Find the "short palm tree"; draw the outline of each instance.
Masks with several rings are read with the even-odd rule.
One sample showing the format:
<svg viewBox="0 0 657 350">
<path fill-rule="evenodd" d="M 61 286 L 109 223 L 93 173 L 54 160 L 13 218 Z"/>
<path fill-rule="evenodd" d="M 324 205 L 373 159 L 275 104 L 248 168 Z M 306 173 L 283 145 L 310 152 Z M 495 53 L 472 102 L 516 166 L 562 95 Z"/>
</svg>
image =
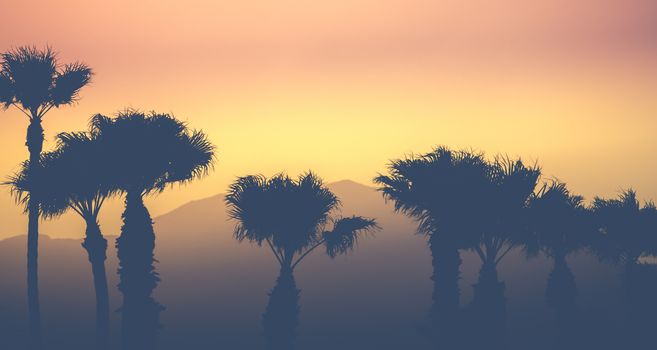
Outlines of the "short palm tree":
<svg viewBox="0 0 657 350">
<path fill-rule="evenodd" d="M 438 147 L 432 153 L 416 156 L 412 155 L 403 159 L 393 160 L 388 166 L 388 175 L 380 175 L 374 179 L 385 198 L 394 201 L 395 209 L 419 221 L 418 232 L 427 235 L 432 258 L 433 273 L 431 278 L 434 283 L 431 317 L 435 329 L 439 333 L 437 340 L 448 346 L 455 345 L 460 291 L 458 286 L 460 262 L 461 264 L 459 249 L 472 245 L 472 239 L 481 229 L 481 218 L 488 206 L 487 200 L 491 195 L 491 188 L 489 179 L 490 167 L 482 153 L 470 151 L 456 151 L 443 147 Z"/>
<path fill-rule="evenodd" d="M 643 256 L 650 255 L 657 253 L 657 209 L 652 202 L 647 202 L 642 206 L 636 196 L 636 192 L 630 189 L 622 191 L 618 198 L 606 199 L 595 197 L 591 208 L 593 216 L 601 234 L 594 247 L 597 254 L 604 260 L 630 267 L 640 263 L 639 259 Z"/>
<path fill-rule="evenodd" d="M 266 244 L 272 252 L 280 266 L 280 272 L 275 286 L 270 294 L 269 301 L 263 319 L 264 332 L 268 347 L 272 349 L 292 349 L 298 320 L 300 291 L 296 287 L 293 271 L 300 262 L 317 248 L 323 246 L 328 256 L 332 258 L 345 253 L 353 249 L 361 235 L 378 227 L 374 220 L 358 217 L 332 218 L 332 214 L 340 205 L 338 198 L 325 186 L 320 178 L 310 172 L 293 179 L 284 174 L 280 174 L 268 179 L 263 176 L 248 176 L 239 178 L 232 184 L 226 197 L 230 217 L 238 221 L 234 234 L 236 239 L 240 241 L 246 240 L 255 242 L 259 245 Z M 328 222 L 332 222 L 332 230 L 325 230 Z"/>
<path fill-rule="evenodd" d="M 31 175 L 29 161 L 23 163 L 21 171 L 11 177 L 9 183 L 17 199 L 27 207 L 32 193 L 38 193 L 39 210 L 42 216 L 48 218 L 56 217 L 71 209 L 83 218 L 86 223 L 85 239 L 82 245 L 87 251 L 92 268 L 97 304 L 98 345 L 106 346 L 109 317 L 109 304 L 105 265 L 107 242 L 100 230 L 98 215 L 105 199 L 111 196 L 116 190 L 112 182 L 109 164 L 99 157 L 98 142 L 88 133 L 63 133 L 58 135 L 58 148 L 54 151 L 43 154 L 41 158 L 41 168 L 36 178 Z"/>
<path fill-rule="evenodd" d="M 0 103 L 4 108 L 15 107 L 29 119 L 30 123 L 27 130 L 26 143 L 30 154 L 29 161 L 31 171 L 38 172 L 44 137 L 41 123 L 43 118 L 51 109 L 71 104 L 78 100 L 81 88 L 88 84 L 92 75 L 91 69 L 82 63 L 75 63 L 60 65 L 54 52 L 49 48 L 42 50 L 32 47 L 20 47 L 1 54 L 0 71 Z M 38 314 L 39 314 L 37 260 L 38 250 L 38 233 L 39 205 L 33 200 L 29 200 L 28 206 L 28 303 L 30 311 L 31 329 L 38 333 L 40 328 Z M 39 334 L 34 334 L 37 339 Z"/>
<path fill-rule="evenodd" d="M 117 243 L 120 281 L 119 288 L 123 294 L 122 329 L 125 345 L 131 348 L 149 348 L 153 346 L 154 335 L 159 326 L 159 312 L 162 308 L 151 296 L 159 280 L 153 264 L 154 259 L 155 235 L 150 214 L 144 204 L 143 196 L 160 193 L 170 184 L 190 182 L 208 173 L 214 161 L 214 147 L 202 131 L 189 130 L 186 124 L 169 115 L 152 112 L 147 114 L 134 110 L 125 110 L 113 118 L 100 115 L 93 116 L 90 122 L 90 134 L 98 141 L 100 157 L 115 169 L 110 170 L 112 181 L 118 191 L 125 194 L 125 209 L 122 215 L 123 223 Z"/>
<path fill-rule="evenodd" d="M 541 252 L 554 261 L 554 266 L 548 277 L 545 294 L 546 303 L 555 311 L 559 328 L 564 346 L 577 340 L 575 331 L 577 323 L 576 306 L 577 289 L 575 277 L 566 260 L 568 255 L 586 248 L 594 237 L 589 213 L 583 203 L 583 197 L 571 193 L 564 182 L 553 180 L 545 183 L 532 197 L 529 204 L 529 213 L 531 233 L 523 243 L 529 256 L 535 256 Z"/>
<path fill-rule="evenodd" d="M 473 286 L 473 299 L 468 309 L 474 313 L 473 324 L 479 335 L 476 339 L 485 340 L 485 346 L 504 347 L 504 329 L 506 310 L 505 283 L 499 280 L 497 267 L 501 260 L 522 240 L 522 236 L 527 235 L 525 213 L 529 199 L 535 188 L 541 173 L 537 165 L 526 165 L 521 159 L 512 159 L 506 156 L 496 156 L 488 165 L 488 185 L 487 196 L 481 200 L 487 206 L 479 216 L 483 223 L 482 229 L 477 232 L 470 248 L 477 253 L 482 262 L 478 280 Z"/>
<path fill-rule="evenodd" d="M 489 164 L 489 197 L 484 200 L 488 206 L 483 215 L 487 225 L 486 229 L 482 230 L 478 238 L 479 244 L 474 246 L 473 250 L 478 254 L 486 268 L 495 268 L 501 260 L 517 243 L 521 237 L 516 236 L 523 233 L 523 218 L 530 198 L 536 187 L 541 171 L 536 165 L 528 166 L 519 159 L 514 160 L 504 156 L 498 156 Z"/>
<path fill-rule="evenodd" d="M 642 261 L 641 257 L 655 256 L 657 245 L 657 209 L 652 202 L 641 204 L 637 198 L 636 192 L 630 189 L 622 191 L 617 198 L 607 199 L 596 197 L 591 208 L 599 233 L 592 247 L 594 252 L 604 261 L 619 265 L 622 269 L 621 278 L 628 307 L 628 318 L 623 321 L 627 324 L 628 338 L 633 340 L 630 346 L 638 347 L 651 341 L 655 325 L 654 315 L 657 310 L 657 303 L 654 296 L 657 292 L 657 270 L 654 265 Z"/>
</svg>

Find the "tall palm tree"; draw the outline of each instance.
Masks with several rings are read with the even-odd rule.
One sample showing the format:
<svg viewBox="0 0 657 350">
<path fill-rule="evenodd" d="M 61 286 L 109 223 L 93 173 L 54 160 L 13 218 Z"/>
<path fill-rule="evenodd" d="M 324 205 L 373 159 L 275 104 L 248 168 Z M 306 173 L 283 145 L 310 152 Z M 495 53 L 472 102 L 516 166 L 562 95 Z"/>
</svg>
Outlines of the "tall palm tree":
<svg viewBox="0 0 657 350">
<path fill-rule="evenodd" d="M 59 64 L 55 52 L 48 48 L 41 50 L 34 47 L 24 46 L 1 54 L 0 71 L 0 103 L 5 109 L 13 106 L 26 116 L 30 123 L 27 130 L 26 142 L 30 155 L 30 171 L 38 172 L 40 156 L 43 146 L 44 137 L 41 122 L 44 117 L 51 109 L 66 105 L 70 105 L 79 99 L 79 90 L 90 82 L 92 72 L 89 67 L 81 63 L 74 63 L 63 65 Z M 38 291 L 38 275 L 37 271 L 39 206 L 36 202 L 34 196 L 30 196 L 28 204 L 28 300 L 31 328 L 35 332 L 34 336 L 38 339 L 40 330 Z"/>
<path fill-rule="evenodd" d="M 325 186 L 320 178 L 310 172 L 300 176 L 295 180 L 282 173 L 268 179 L 263 176 L 252 176 L 240 177 L 232 184 L 226 197 L 230 217 L 238 221 L 234 234 L 236 239 L 240 241 L 246 240 L 255 242 L 259 245 L 265 244 L 270 248 L 280 267 L 280 272 L 275 286 L 269 295 L 269 301 L 263 319 L 264 334 L 269 348 L 280 350 L 292 349 L 298 323 L 299 301 L 299 293 L 292 272 L 300 262 L 317 248 L 323 246 L 328 256 L 332 258 L 345 253 L 353 249 L 361 235 L 377 227 L 375 221 L 357 216 L 341 218 L 332 216 L 332 212 L 338 208 L 340 203 L 337 197 Z M 332 230 L 326 230 L 328 222 L 332 222 Z"/>
<path fill-rule="evenodd" d="M 393 160 L 388 166 L 388 175 L 380 175 L 374 179 L 385 198 L 394 201 L 395 209 L 419 221 L 418 232 L 426 235 L 432 256 L 433 273 L 431 278 L 434 284 L 432 297 L 433 301 L 431 315 L 436 341 L 451 347 L 458 345 L 458 313 L 460 292 L 458 285 L 461 261 L 459 249 L 470 246 L 473 238 L 481 229 L 482 217 L 488 208 L 488 199 L 491 195 L 490 176 L 490 166 L 482 153 L 470 151 L 456 151 L 443 147 L 438 147 L 432 152 L 417 156 L 412 155 L 403 159 Z"/>
<path fill-rule="evenodd" d="M 151 295 L 159 279 L 153 263 L 154 259 L 155 235 L 150 214 L 144 204 L 143 198 L 147 195 L 161 193 L 169 184 L 190 182 L 208 173 L 214 162 L 214 147 L 202 131 L 189 130 L 186 124 L 169 115 L 152 112 L 147 114 L 134 110 L 126 110 L 111 118 L 98 114 L 90 120 L 90 133 L 99 143 L 99 154 L 104 161 L 115 167 L 111 172 L 112 182 L 120 192 L 125 193 L 125 209 L 122 215 L 123 222 L 120 235 L 116 242 L 118 251 L 120 280 L 119 288 L 124 298 L 122 313 L 123 321 L 122 332 L 125 346 L 129 348 L 148 348 L 153 345 L 155 332 L 158 328 L 159 311 L 163 308 L 154 301 Z"/>
<path fill-rule="evenodd" d="M 104 201 L 116 191 L 111 178 L 110 165 L 99 157 L 98 143 L 90 134 L 80 132 L 76 133 L 64 133 L 57 135 L 58 146 L 56 150 L 41 155 L 41 168 L 36 179 L 31 176 L 29 160 L 23 163 L 21 171 L 11 177 L 9 183 L 18 200 L 26 206 L 31 192 L 39 193 L 38 202 L 41 215 L 48 218 L 56 217 L 70 209 L 77 213 L 86 222 L 85 238 L 82 245 L 86 250 L 92 267 L 97 307 L 97 339 L 99 347 L 106 347 L 109 321 L 109 302 L 105 266 L 107 243 L 100 230 L 98 215 Z"/>
</svg>

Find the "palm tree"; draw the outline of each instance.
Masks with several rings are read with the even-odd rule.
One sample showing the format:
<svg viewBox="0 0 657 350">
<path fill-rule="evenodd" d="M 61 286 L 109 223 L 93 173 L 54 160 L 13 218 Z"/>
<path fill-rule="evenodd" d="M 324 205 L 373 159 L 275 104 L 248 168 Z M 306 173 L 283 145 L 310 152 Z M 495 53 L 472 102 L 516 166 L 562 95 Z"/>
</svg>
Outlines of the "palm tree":
<svg viewBox="0 0 657 350">
<path fill-rule="evenodd" d="M 472 245 L 472 240 L 483 228 L 481 218 L 488 207 L 487 202 L 492 193 L 489 178 L 490 166 L 482 153 L 470 151 L 454 151 L 444 147 L 438 147 L 432 152 L 417 156 L 412 155 L 404 159 L 394 160 L 388 165 L 388 175 L 380 175 L 374 179 L 385 198 L 394 201 L 395 209 L 419 221 L 418 232 L 427 235 L 432 258 L 434 288 L 432 296 L 433 302 L 431 314 L 434 331 L 438 333 L 437 340 L 448 346 L 454 347 L 460 341 L 457 336 L 458 324 L 459 291 L 458 282 L 460 274 L 459 269 L 461 262 L 459 249 Z"/>
<path fill-rule="evenodd" d="M 300 176 L 295 180 L 282 173 L 268 179 L 262 175 L 241 177 L 232 184 L 226 197 L 230 217 L 238 221 L 234 234 L 238 241 L 248 240 L 260 245 L 264 243 L 270 248 L 280 267 L 280 273 L 275 286 L 269 295 L 269 301 L 263 319 L 264 334 L 270 349 L 293 349 L 299 309 L 299 291 L 294 280 L 293 271 L 300 262 L 318 247 L 324 246 L 327 255 L 332 258 L 348 252 L 354 248 L 361 234 L 371 231 L 377 227 L 374 220 L 355 216 L 342 218 L 330 216 L 340 205 L 338 198 L 325 186 L 320 178 L 309 172 Z M 330 231 L 324 230 L 330 221 L 333 227 Z"/>
<path fill-rule="evenodd" d="M 470 308 L 475 314 L 475 326 L 480 332 L 479 340 L 484 340 L 488 346 L 494 345 L 503 348 L 504 338 L 504 326 L 506 299 L 504 295 L 505 291 L 505 284 L 499 280 L 497 266 L 501 261 L 519 242 L 527 233 L 525 215 L 526 208 L 530 197 L 534 190 L 541 173 L 537 165 L 529 166 L 523 163 L 521 159 L 512 159 L 506 156 L 497 156 L 489 164 L 488 184 L 490 197 L 482 199 L 488 207 L 480 216 L 486 226 L 478 233 L 472 248 L 480 258 L 482 263 L 478 280 L 473 286 L 474 292 Z"/>
<path fill-rule="evenodd" d="M 529 256 L 536 256 L 540 251 L 555 262 L 548 278 L 545 294 L 545 299 L 548 306 L 555 310 L 562 348 L 570 347 L 575 348 L 580 341 L 576 330 L 578 325 L 576 299 L 578 293 L 574 275 L 565 258 L 570 254 L 586 248 L 590 243 L 593 235 L 589 213 L 583 203 L 583 197 L 570 192 L 565 183 L 555 180 L 545 183 L 530 199 L 529 210 L 532 234 L 523 243 Z"/>
<path fill-rule="evenodd" d="M 490 196 L 484 200 L 489 207 L 483 213 L 487 226 L 480 234 L 478 238 L 479 244 L 472 247 L 482 261 L 482 269 L 494 270 L 502 259 L 518 242 L 521 238 L 516 235 L 522 233 L 524 211 L 535 188 L 541 173 L 537 165 L 529 166 L 525 165 L 521 159 L 514 160 L 504 156 L 496 156 L 489 166 L 489 190 Z"/>
<path fill-rule="evenodd" d="M 27 130 L 26 142 L 30 155 L 30 171 L 38 172 L 40 156 L 43 146 L 44 137 L 41 122 L 44 116 L 53 108 L 71 104 L 78 100 L 81 88 L 88 84 L 92 75 L 91 69 L 82 63 L 75 63 L 60 65 L 54 52 L 49 48 L 42 50 L 32 47 L 20 47 L 2 54 L 2 58 L 0 74 L 0 103 L 4 108 L 15 107 L 29 119 L 30 123 Z M 39 316 L 37 259 L 38 253 L 38 230 L 39 206 L 31 195 L 28 204 L 28 298 L 31 329 L 35 332 L 34 336 L 39 339 L 40 325 Z"/>
<path fill-rule="evenodd" d="M 591 238 L 587 229 L 587 211 L 584 205 L 582 196 L 572 194 L 564 183 L 556 180 L 545 183 L 531 198 L 529 204 L 529 212 L 533 234 L 530 240 L 525 243 L 529 255 L 535 255 L 540 251 L 559 264 L 564 261 L 566 256 L 585 247 Z"/>
<path fill-rule="evenodd" d="M 654 315 L 657 310 L 657 304 L 654 297 L 657 292 L 657 270 L 654 265 L 641 261 L 642 257 L 654 256 L 657 252 L 657 209 L 652 202 L 647 202 L 641 205 L 634 190 L 623 190 L 617 198 L 607 199 L 596 197 L 591 208 L 599 233 L 592 247 L 601 260 L 618 265 L 622 268 L 621 280 L 623 285 L 629 311 L 628 318 L 625 322 L 628 338 L 633 340 L 635 344 L 628 344 L 639 346 L 648 342 L 656 325 Z"/>
<path fill-rule="evenodd" d="M 148 348 L 154 344 L 156 331 L 159 327 L 159 313 L 163 308 L 150 296 L 160 279 L 153 265 L 154 257 L 155 235 L 150 214 L 144 204 L 143 197 L 162 192 L 169 184 L 190 182 L 208 173 L 214 162 L 214 147 L 202 131 L 189 130 L 186 124 L 167 114 L 152 113 L 147 114 L 134 110 L 127 110 L 119 113 L 115 119 L 98 114 L 90 120 L 90 134 L 99 142 L 99 156 L 114 168 L 111 172 L 112 184 L 125 195 L 125 209 L 122 215 L 123 222 L 120 235 L 116 242 L 119 260 L 120 290 L 123 294 L 124 300 L 122 311 L 123 322 L 122 331 L 125 346 L 129 348 Z"/>
<path fill-rule="evenodd" d="M 275 285 L 269 294 L 268 302 L 264 313 L 262 317 L 263 334 L 267 348 L 273 350 L 291 350 L 295 347 L 294 342 L 296 338 L 296 330 L 299 324 L 300 298 L 300 289 L 297 288 L 295 279 L 291 270 L 281 269 L 276 281 Z"/>
<path fill-rule="evenodd" d="M 240 241 L 247 240 L 255 242 L 260 245 L 266 242 L 283 270 L 292 270 L 307 256 L 317 248 L 323 245 L 328 256 L 334 257 L 352 250 L 362 232 L 367 232 L 376 227 L 376 221 L 360 217 L 331 218 L 330 214 L 339 207 L 340 203 L 337 197 L 324 185 L 322 180 L 309 171 L 295 180 L 281 173 L 269 179 L 260 175 L 254 175 L 238 178 L 230 187 L 226 198 L 230 217 L 238 221 L 235 231 L 235 238 Z M 328 222 L 333 222 L 333 230 L 323 231 Z"/>
<path fill-rule="evenodd" d="M 27 208 L 31 193 L 39 193 L 38 201 L 40 214 L 47 218 L 56 217 L 71 209 L 83 218 L 86 224 L 85 239 L 81 245 L 86 249 L 92 268 L 96 296 L 97 314 L 97 338 L 99 347 L 106 347 L 109 321 L 109 302 L 105 266 L 107 243 L 100 230 L 98 222 L 98 215 L 104 201 L 116 191 L 112 183 L 109 164 L 99 157 L 98 142 L 88 133 L 63 133 L 58 135 L 58 148 L 54 151 L 43 154 L 41 158 L 41 168 L 36 179 L 31 176 L 29 160 L 23 163 L 21 171 L 12 176 L 9 182 L 16 197 Z"/>
<path fill-rule="evenodd" d="M 639 258 L 646 255 L 656 254 L 657 250 L 657 234 L 655 230 L 657 222 L 657 209 L 652 202 L 647 202 L 642 206 L 636 196 L 636 192 L 631 189 L 622 191 L 618 198 L 606 199 L 595 196 L 591 209 L 601 234 L 600 238 L 594 248 L 600 257 L 604 260 L 624 265 L 629 268 L 640 263 Z"/>
</svg>

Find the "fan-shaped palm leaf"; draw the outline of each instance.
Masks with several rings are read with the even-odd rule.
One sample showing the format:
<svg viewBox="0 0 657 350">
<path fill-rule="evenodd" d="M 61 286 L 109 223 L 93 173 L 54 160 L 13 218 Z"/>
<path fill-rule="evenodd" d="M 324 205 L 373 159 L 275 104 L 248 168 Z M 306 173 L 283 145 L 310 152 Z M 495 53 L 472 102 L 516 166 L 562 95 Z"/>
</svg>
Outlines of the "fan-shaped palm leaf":
<svg viewBox="0 0 657 350">
<path fill-rule="evenodd" d="M 326 251 L 328 256 L 333 258 L 340 254 L 344 254 L 354 249 L 361 234 L 368 232 L 379 227 L 374 220 L 356 216 L 352 216 L 353 217 L 340 218 L 334 221 L 333 228 L 331 231 L 324 232 L 323 236 L 325 240 Z"/>
<path fill-rule="evenodd" d="M 57 73 L 54 79 L 54 82 L 50 88 L 50 100 L 55 107 L 75 102 L 79 97 L 79 90 L 90 82 L 92 74 L 91 69 L 82 63 L 77 62 L 75 63 L 65 65 L 62 71 Z"/>
</svg>

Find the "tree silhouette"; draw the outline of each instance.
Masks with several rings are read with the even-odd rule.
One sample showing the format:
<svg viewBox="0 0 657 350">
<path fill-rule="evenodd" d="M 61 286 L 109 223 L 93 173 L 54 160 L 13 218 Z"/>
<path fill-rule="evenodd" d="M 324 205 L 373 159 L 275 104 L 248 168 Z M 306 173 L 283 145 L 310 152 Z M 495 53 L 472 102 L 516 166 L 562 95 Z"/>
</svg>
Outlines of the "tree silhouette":
<svg viewBox="0 0 657 350">
<path fill-rule="evenodd" d="M 240 241 L 247 240 L 261 245 L 265 242 L 272 252 L 280 266 L 279 276 L 275 286 L 269 295 L 269 301 L 262 320 L 265 338 L 269 349 L 286 350 L 293 348 L 298 324 L 299 302 L 299 293 L 294 280 L 293 271 L 300 262 L 318 247 L 324 246 L 327 255 L 332 258 L 348 252 L 353 249 L 361 235 L 376 228 L 376 221 L 356 216 L 350 217 L 332 217 L 331 215 L 340 205 L 338 198 L 325 186 L 320 178 L 310 172 L 300 176 L 295 180 L 282 173 L 268 179 L 263 176 L 248 176 L 238 178 L 230 187 L 226 199 L 229 209 L 229 216 L 238 221 L 234 234 L 236 239 Z M 330 231 L 324 230 L 330 221 L 333 227 Z"/>
<path fill-rule="evenodd" d="M 267 348 L 273 350 L 290 350 L 295 348 L 296 330 L 299 324 L 300 298 L 300 291 L 297 287 L 292 270 L 285 269 L 281 269 L 275 285 L 269 294 L 268 302 L 264 313 L 262 317 L 263 333 Z"/>
<path fill-rule="evenodd" d="M 434 284 L 432 297 L 433 301 L 431 315 L 435 339 L 439 344 L 453 348 L 460 346 L 459 331 L 459 269 L 461 262 L 459 249 L 472 245 L 477 233 L 482 231 L 481 218 L 488 206 L 487 201 L 491 195 L 490 176 L 490 166 L 486 161 L 483 154 L 471 151 L 454 151 L 444 147 L 439 147 L 430 153 L 392 161 L 388 166 L 388 175 L 380 175 L 374 179 L 385 198 L 394 201 L 396 210 L 416 219 L 419 223 L 418 232 L 427 235 L 432 257 L 433 274 L 431 278 Z"/>
<path fill-rule="evenodd" d="M 522 227 L 524 224 L 521 219 L 540 176 L 540 169 L 536 166 L 527 166 L 520 159 L 514 160 L 507 157 L 497 156 L 489 166 L 488 184 L 491 188 L 482 195 L 489 194 L 488 198 L 481 199 L 488 207 L 483 210 L 481 216 L 486 223 L 486 228 L 480 232 L 478 239 L 479 244 L 474 246 L 473 248 L 482 261 L 482 265 L 486 265 L 486 270 L 495 269 L 501 260 L 522 238 L 516 235 L 523 233 Z"/>
<path fill-rule="evenodd" d="M 9 182 L 18 201 L 27 207 L 31 193 L 39 193 L 38 201 L 40 214 L 47 218 L 56 217 L 71 209 L 83 218 L 86 224 L 85 239 L 81 245 L 86 249 L 92 268 L 96 296 L 97 314 L 97 339 L 99 347 L 107 347 L 109 319 L 109 302 L 105 266 L 107 243 L 100 230 L 98 215 L 104 201 L 116 191 L 111 178 L 111 166 L 99 157 L 99 144 L 91 135 L 84 133 L 63 133 L 58 135 L 58 148 L 54 151 L 43 154 L 41 158 L 41 168 L 36 178 L 31 176 L 29 160 L 23 163 L 21 171 L 12 176 Z"/>
<path fill-rule="evenodd" d="M 491 197 L 481 199 L 488 207 L 478 216 L 485 226 L 477 233 L 471 249 L 475 251 L 480 258 L 482 262 L 478 280 L 473 287 L 474 292 L 472 301 L 469 307 L 473 317 L 472 322 L 479 335 L 471 339 L 485 347 L 504 348 L 506 309 L 505 284 L 499 280 L 497 267 L 500 262 L 514 247 L 520 243 L 528 232 L 525 216 L 529 199 L 535 189 L 541 171 L 536 165 L 528 166 L 519 159 L 514 159 L 504 156 L 497 156 L 488 165 L 488 184 L 490 188 L 487 192 Z"/>
<path fill-rule="evenodd" d="M 63 65 L 59 64 L 55 53 L 49 47 L 44 50 L 25 46 L 3 53 L 0 74 L 0 103 L 4 108 L 15 107 L 29 119 L 30 123 L 27 130 L 26 142 L 30 155 L 30 171 L 38 172 L 44 137 L 41 122 L 44 116 L 53 108 L 71 104 L 78 100 L 81 88 L 88 84 L 92 75 L 91 69 L 82 63 L 74 63 Z M 28 303 L 30 319 L 30 329 L 36 342 L 40 342 L 40 328 L 37 261 L 38 251 L 38 231 L 39 207 L 34 196 L 30 196 L 28 202 L 28 245 L 27 249 L 28 261 Z"/>
<path fill-rule="evenodd" d="M 621 192 L 618 198 L 606 199 L 595 197 L 591 209 L 601 234 L 594 247 L 599 256 L 604 260 L 628 266 L 639 264 L 639 258 L 645 255 L 657 253 L 657 235 L 655 221 L 657 209 L 652 202 L 648 202 L 641 206 L 636 196 L 636 192 L 630 189 Z"/>
<path fill-rule="evenodd" d="M 628 306 L 628 317 L 624 323 L 628 347 L 641 347 L 654 342 L 654 329 L 657 325 L 654 316 L 657 311 L 657 302 L 655 298 L 657 291 L 657 269 L 654 265 L 643 262 L 640 258 L 655 255 L 657 248 L 657 209 L 651 201 L 641 205 L 634 190 L 629 189 L 621 192 L 618 198 L 608 199 L 596 197 L 593 202 L 591 209 L 599 230 L 597 237 L 592 246 L 594 252 L 604 261 L 619 265 L 622 269 L 621 278 Z"/>
<path fill-rule="evenodd" d="M 163 191 L 168 184 L 190 182 L 208 173 L 214 161 L 214 147 L 203 132 L 188 129 L 186 124 L 167 114 L 150 113 L 146 114 L 133 110 L 126 110 L 113 119 L 99 114 L 91 118 L 91 135 L 98 140 L 102 159 L 115 167 L 111 173 L 113 183 L 120 192 L 125 193 L 125 209 L 122 215 L 123 223 L 117 243 L 120 281 L 119 290 L 123 293 L 122 332 L 125 347 L 131 349 L 149 349 L 155 346 L 155 336 L 159 327 L 159 312 L 164 308 L 152 298 L 152 293 L 160 279 L 153 264 L 154 259 L 155 235 L 150 214 L 144 204 L 143 197 Z"/>
<path fill-rule="evenodd" d="M 579 323 L 576 298 L 578 293 L 574 275 L 568 265 L 566 258 L 569 254 L 586 248 L 594 237 L 589 213 L 584 205 L 582 196 L 572 194 L 564 183 L 557 180 L 553 180 L 545 183 L 532 197 L 529 204 L 529 210 L 532 233 L 524 243 L 525 248 L 529 256 L 536 256 L 540 251 L 555 262 L 548 278 L 545 294 L 545 301 L 555 312 L 560 335 L 558 339 L 560 348 L 579 348 L 581 339 L 579 329 Z"/>
</svg>

